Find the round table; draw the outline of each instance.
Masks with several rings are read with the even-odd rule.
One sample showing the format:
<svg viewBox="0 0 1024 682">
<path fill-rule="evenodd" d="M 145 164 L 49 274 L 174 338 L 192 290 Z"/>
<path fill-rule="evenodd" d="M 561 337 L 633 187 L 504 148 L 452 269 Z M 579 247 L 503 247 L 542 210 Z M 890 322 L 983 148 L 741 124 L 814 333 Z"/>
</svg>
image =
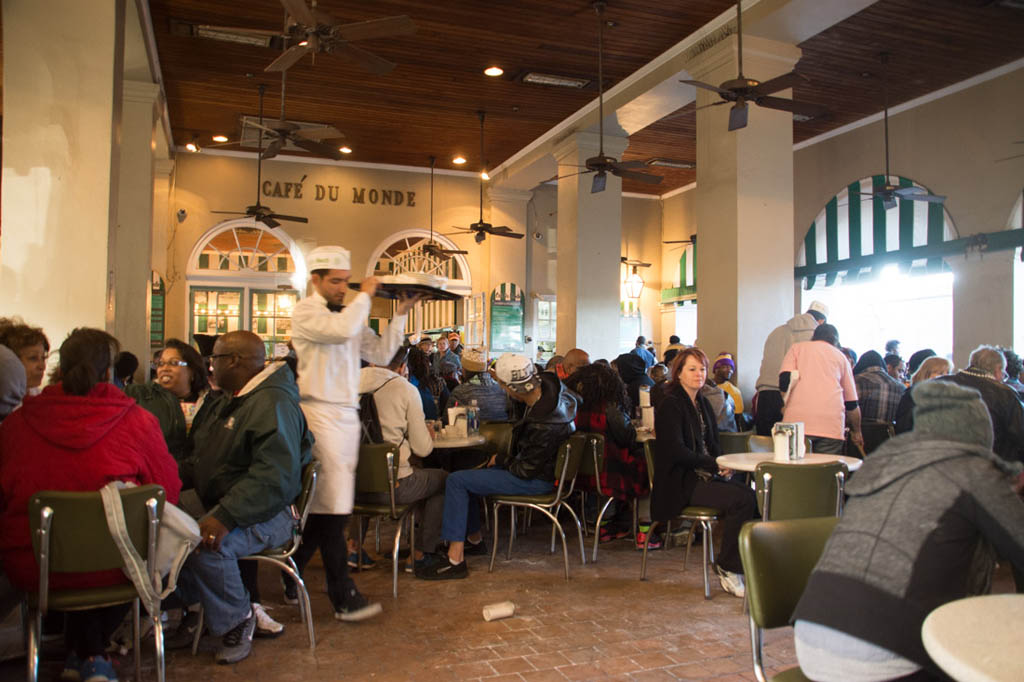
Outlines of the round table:
<svg viewBox="0 0 1024 682">
<path fill-rule="evenodd" d="M 999 594 L 966 598 L 947 603 L 932 611 L 924 621 L 921 632 L 922 641 L 929 655 L 938 666 L 953 678 L 962 682 L 1016 680 L 1024 680 L 1024 655 L 1020 647 L 1020 636 L 1024 629 L 1024 594 Z"/>
<path fill-rule="evenodd" d="M 452 449 L 474 447 L 482 445 L 487 441 L 482 435 L 475 434 L 464 437 L 439 437 L 434 440 L 433 443 L 435 449 L 439 448 Z"/>
<path fill-rule="evenodd" d="M 744 453 L 733 453 L 722 455 L 716 458 L 716 462 L 720 467 L 745 472 L 754 472 L 758 464 L 762 462 L 775 462 L 774 453 L 770 452 L 746 452 Z M 808 453 L 805 458 L 797 460 L 788 460 L 784 463 L 801 465 L 806 464 L 819 464 L 840 461 L 845 463 L 849 471 L 855 471 L 862 465 L 863 461 L 857 458 L 837 455 L 814 453 Z"/>
</svg>

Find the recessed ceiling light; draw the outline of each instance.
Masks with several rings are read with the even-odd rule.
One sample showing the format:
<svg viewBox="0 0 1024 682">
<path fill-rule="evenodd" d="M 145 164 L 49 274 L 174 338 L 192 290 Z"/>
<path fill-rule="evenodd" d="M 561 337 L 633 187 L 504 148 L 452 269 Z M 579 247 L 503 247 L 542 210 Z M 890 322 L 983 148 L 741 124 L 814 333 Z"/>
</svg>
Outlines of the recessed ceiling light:
<svg viewBox="0 0 1024 682">
<path fill-rule="evenodd" d="M 501 76 L 505 72 L 500 67 L 496 66 L 492 66 L 484 70 L 485 75 L 493 77 Z"/>
<path fill-rule="evenodd" d="M 491 178 L 485 169 L 484 171 L 481 171 L 480 176 L 482 180 L 487 181 Z"/>
<path fill-rule="evenodd" d="M 347 146 L 343 146 L 339 148 L 339 152 L 343 153 L 344 154 L 348 154 L 352 153 L 352 149 Z"/>
<path fill-rule="evenodd" d="M 303 40 L 298 43 L 298 46 L 300 46 L 304 47 L 309 45 L 309 41 L 307 40 Z"/>
<path fill-rule="evenodd" d="M 459 165 L 465 164 L 467 161 L 464 157 L 460 156 L 457 156 L 453 158 L 452 163 Z"/>
<path fill-rule="evenodd" d="M 185 145 L 186 150 L 192 153 L 197 153 L 201 151 L 198 141 L 198 135 L 193 137 L 193 139 Z"/>
<path fill-rule="evenodd" d="M 211 138 L 214 142 L 221 143 L 228 142 L 228 137 L 224 135 L 215 135 Z"/>
</svg>

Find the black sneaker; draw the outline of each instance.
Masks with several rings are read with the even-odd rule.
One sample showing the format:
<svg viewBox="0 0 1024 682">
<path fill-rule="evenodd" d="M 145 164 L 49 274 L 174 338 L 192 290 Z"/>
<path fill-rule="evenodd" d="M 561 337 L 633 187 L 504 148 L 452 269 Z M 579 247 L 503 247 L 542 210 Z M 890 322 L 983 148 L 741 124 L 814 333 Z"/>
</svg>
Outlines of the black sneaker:
<svg viewBox="0 0 1024 682">
<path fill-rule="evenodd" d="M 486 543 L 481 538 L 481 541 L 477 543 L 473 543 L 468 540 L 464 543 L 464 556 L 488 556 L 489 554 Z"/>
<path fill-rule="evenodd" d="M 191 646 L 194 640 L 195 632 L 199 624 L 199 612 L 188 610 L 185 614 L 176 629 L 171 633 L 165 633 L 164 638 L 164 648 L 168 650 L 173 650 L 186 648 Z"/>
<path fill-rule="evenodd" d="M 465 560 L 457 564 L 452 564 L 450 560 L 442 556 L 442 560 L 427 566 L 416 576 L 426 580 L 438 580 L 463 579 L 468 577 L 468 568 Z"/>
<path fill-rule="evenodd" d="M 335 619 L 348 622 L 356 622 L 368 619 L 381 613 L 382 609 L 381 603 L 371 603 L 354 587 L 349 590 L 345 604 L 340 609 L 335 612 Z"/>
<path fill-rule="evenodd" d="M 248 657 L 252 649 L 252 642 L 256 625 L 256 619 L 254 614 L 251 610 L 248 617 L 225 634 L 222 639 L 222 645 L 216 654 L 216 663 L 221 664 L 231 664 L 236 663 Z"/>
<path fill-rule="evenodd" d="M 286 604 L 294 605 L 298 605 L 298 600 L 297 585 L 293 579 L 287 574 L 282 571 L 281 578 L 283 589 L 283 599 Z"/>
</svg>

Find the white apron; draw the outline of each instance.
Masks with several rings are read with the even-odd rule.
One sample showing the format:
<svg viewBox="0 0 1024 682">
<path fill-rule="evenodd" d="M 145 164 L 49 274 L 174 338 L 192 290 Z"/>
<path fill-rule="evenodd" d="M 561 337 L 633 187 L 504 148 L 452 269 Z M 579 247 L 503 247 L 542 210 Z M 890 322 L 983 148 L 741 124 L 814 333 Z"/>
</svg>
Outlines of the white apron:
<svg viewBox="0 0 1024 682">
<path fill-rule="evenodd" d="M 356 468 L 358 461 L 361 427 L 357 409 L 322 401 L 302 400 L 300 405 L 315 439 L 311 455 L 321 463 L 321 468 L 314 499 L 310 508 L 310 514 L 351 514 L 354 500 Z"/>
</svg>

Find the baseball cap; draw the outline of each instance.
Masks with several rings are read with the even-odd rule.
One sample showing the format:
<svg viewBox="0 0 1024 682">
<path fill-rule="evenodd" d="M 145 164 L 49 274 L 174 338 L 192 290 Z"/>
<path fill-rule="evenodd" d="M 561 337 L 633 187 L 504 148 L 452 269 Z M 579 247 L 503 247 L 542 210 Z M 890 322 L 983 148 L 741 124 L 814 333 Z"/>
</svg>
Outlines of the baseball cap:
<svg viewBox="0 0 1024 682">
<path fill-rule="evenodd" d="M 534 364 L 527 358 L 517 354 L 507 353 L 498 358 L 495 368 L 497 379 L 508 386 L 514 393 L 527 393 L 535 389 L 539 384 Z"/>
<path fill-rule="evenodd" d="M 829 313 L 827 305 L 819 301 L 813 301 L 808 307 L 808 311 L 814 311 L 819 313 L 827 319 Z"/>
<path fill-rule="evenodd" d="M 464 349 L 461 360 L 463 368 L 467 371 L 482 372 L 486 370 L 488 359 L 488 348 L 481 346 L 471 346 Z"/>
</svg>

